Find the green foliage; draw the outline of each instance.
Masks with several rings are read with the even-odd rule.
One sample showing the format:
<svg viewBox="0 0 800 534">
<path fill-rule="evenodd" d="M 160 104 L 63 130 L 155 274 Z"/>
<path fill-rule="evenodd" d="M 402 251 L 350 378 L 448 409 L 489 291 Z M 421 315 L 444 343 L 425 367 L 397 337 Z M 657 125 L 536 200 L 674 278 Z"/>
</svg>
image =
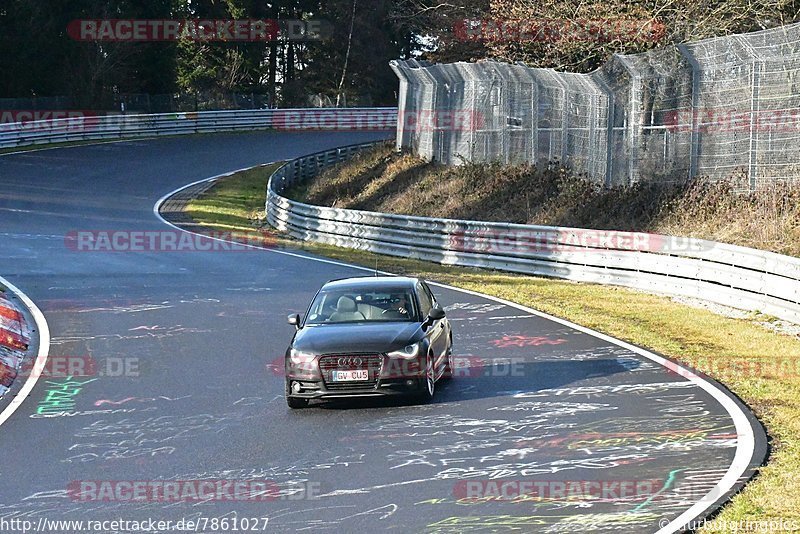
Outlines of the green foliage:
<svg viewBox="0 0 800 534">
<path fill-rule="evenodd" d="M 77 106 L 109 109 L 118 95 L 187 93 L 217 96 L 233 92 L 256 93 L 273 96 L 272 101 L 281 106 L 336 103 L 343 105 L 395 105 L 398 82 L 388 65 L 391 59 L 417 57 L 443 62 L 473 60 L 488 57 L 546 67 L 585 71 L 599 66 L 613 52 L 633 53 L 674 42 L 772 27 L 799 19 L 800 5 L 796 0 L 644 0 L 632 2 L 617 0 L 462 0 L 455 3 L 430 0 L 150 0 L 4 0 L 0 5 L 0 69 L 7 75 L 0 77 L 0 98 L 40 96 L 69 96 Z M 330 30 L 323 40 L 256 42 L 80 42 L 70 39 L 66 30 L 70 20 L 87 19 L 236 19 L 255 18 L 326 21 Z M 575 39 L 567 35 L 548 39 L 468 40 L 456 30 L 466 20 L 520 21 L 580 24 L 584 21 L 638 21 L 643 28 L 652 23 L 664 28 L 655 35 L 630 31 L 615 34 L 613 39 Z"/>
<path fill-rule="evenodd" d="M 0 97 L 71 96 L 76 105 L 83 107 L 108 106 L 115 92 L 162 93 L 174 90 L 176 43 L 108 43 L 80 42 L 71 39 L 67 34 L 67 25 L 72 20 L 86 18 L 166 18 L 176 12 L 178 0 L 125 0 L 112 2 L 105 0 L 78 0 L 67 2 L 44 0 L 33 2 L 22 0 L 6 0 L 0 10 L 0 69 L 5 75 L 0 77 Z"/>
<path fill-rule="evenodd" d="M 312 95 L 322 95 L 336 102 L 343 73 L 341 104 L 391 105 L 396 102 L 397 81 L 387 62 L 404 54 L 410 38 L 399 34 L 389 15 L 394 6 L 391 0 L 356 0 L 352 40 L 349 29 L 354 0 L 284 0 L 268 3 L 258 0 L 77 0 L 67 3 L 56 0 L 5 0 L 0 8 L 0 68 L 9 75 L 0 77 L 0 98 L 68 96 L 80 107 L 112 108 L 115 95 L 139 93 L 162 94 L 176 92 L 217 96 L 233 92 L 271 94 L 278 105 L 306 105 Z M 325 21 L 331 30 L 325 40 L 254 42 L 201 42 L 187 39 L 176 42 L 77 42 L 67 35 L 68 22 L 78 19 L 254 19 Z M 351 44 L 346 72 L 344 59 L 350 40 Z"/>
</svg>

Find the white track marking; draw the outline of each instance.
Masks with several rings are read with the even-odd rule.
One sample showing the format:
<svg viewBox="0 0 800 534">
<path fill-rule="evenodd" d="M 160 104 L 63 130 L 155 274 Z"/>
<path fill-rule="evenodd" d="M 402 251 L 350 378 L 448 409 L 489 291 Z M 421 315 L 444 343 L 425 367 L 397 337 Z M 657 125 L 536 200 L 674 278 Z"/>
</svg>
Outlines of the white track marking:
<svg viewBox="0 0 800 534">
<path fill-rule="evenodd" d="M 35 321 L 38 333 L 38 353 L 34 364 L 30 374 L 25 383 L 10 403 L 0 414 L 0 425 L 2 425 L 22 404 L 31 392 L 42 373 L 46 364 L 50 347 L 50 336 L 49 327 L 43 314 L 30 298 L 15 286 L 0 276 L 0 282 L 9 290 L 14 293 L 27 308 L 29 312 Z"/>
<path fill-rule="evenodd" d="M 741 476 L 746 472 L 755 449 L 755 438 L 747 416 L 729 395 L 713 384 L 707 381 L 688 369 L 659 355 L 583 326 L 507 300 L 473 291 L 434 282 L 428 282 L 432 285 L 465 294 L 476 296 L 509 306 L 581 332 L 631 351 L 656 363 L 678 374 L 707 392 L 727 411 L 734 423 L 737 434 L 737 446 L 734 458 L 729 468 L 713 489 L 688 509 L 664 527 L 659 529 L 655 534 L 666 534 L 683 530 L 683 527 L 695 519 L 735 486 Z M 164 223 L 178 230 L 197 235 L 203 235 L 179 227 L 164 219 L 159 212 L 160 207 L 168 198 L 189 187 L 269 164 L 265 163 L 233 171 L 194 182 L 176 189 L 161 197 L 154 206 L 153 213 Z M 374 273 L 376 269 L 260 246 L 247 244 L 246 246 L 278 254 Z M 384 271 L 376 271 L 381 274 L 394 275 Z M 211 237 L 219 241 L 227 241 L 217 237 Z"/>
</svg>

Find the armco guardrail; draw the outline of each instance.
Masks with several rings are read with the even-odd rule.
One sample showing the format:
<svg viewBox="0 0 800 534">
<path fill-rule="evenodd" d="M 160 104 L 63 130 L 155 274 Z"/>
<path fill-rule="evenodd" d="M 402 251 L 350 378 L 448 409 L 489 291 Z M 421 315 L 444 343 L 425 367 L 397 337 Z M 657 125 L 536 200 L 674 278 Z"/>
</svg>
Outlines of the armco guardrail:
<svg viewBox="0 0 800 534">
<path fill-rule="evenodd" d="M 745 310 L 758 311 L 800 324 L 800 259 L 758 250 L 698 239 L 640 233 L 428 218 L 313 206 L 287 199 L 281 195 L 289 187 L 375 143 L 343 147 L 310 155 L 284 164 L 270 177 L 266 204 L 267 218 L 272 226 L 296 238 L 396 256 L 423 259 L 445 264 L 478 267 L 589 282 L 625 286 L 668 295 L 693 297 Z"/>
<path fill-rule="evenodd" d="M 63 142 L 116 139 L 245 130 L 272 129 L 283 131 L 332 130 L 395 130 L 397 125 L 397 108 L 306 108 L 194 112 L 142 115 L 88 115 L 46 120 L 0 124 L 0 149 Z"/>
</svg>

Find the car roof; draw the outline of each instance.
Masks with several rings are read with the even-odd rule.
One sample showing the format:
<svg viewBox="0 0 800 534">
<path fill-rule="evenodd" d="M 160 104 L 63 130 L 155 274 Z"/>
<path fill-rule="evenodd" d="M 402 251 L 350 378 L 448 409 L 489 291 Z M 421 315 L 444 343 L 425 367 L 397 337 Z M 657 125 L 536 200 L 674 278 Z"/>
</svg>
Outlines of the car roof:
<svg viewBox="0 0 800 534">
<path fill-rule="evenodd" d="M 418 278 L 393 276 L 364 276 L 362 277 L 353 277 L 328 281 L 323 287 L 324 290 L 335 289 L 375 290 L 391 291 L 401 289 L 413 289 L 419 280 Z"/>
</svg>

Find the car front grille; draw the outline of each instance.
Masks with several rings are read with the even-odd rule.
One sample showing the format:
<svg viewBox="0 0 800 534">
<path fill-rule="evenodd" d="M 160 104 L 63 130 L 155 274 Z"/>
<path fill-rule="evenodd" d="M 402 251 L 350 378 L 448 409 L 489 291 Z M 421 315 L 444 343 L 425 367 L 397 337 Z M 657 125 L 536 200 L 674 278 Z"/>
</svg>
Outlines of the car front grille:
<svg viewBox="0 0 800 534">
<path fill-rule="evenodd" d="M 319 358 L 319 367 L 324 382 L 327 389 L 333 391 L 365 389 L 376 387 L 382 364 L 382 356 L 379 354 L 337 354 L 333 355 L 324 355 Z M 336 382 L 332 381 L 332 374 L 334 370 L 359 370 L 366 369 L 369 371 L 369 380 L 365 381 L 341 382 Z"/>
</svg>

